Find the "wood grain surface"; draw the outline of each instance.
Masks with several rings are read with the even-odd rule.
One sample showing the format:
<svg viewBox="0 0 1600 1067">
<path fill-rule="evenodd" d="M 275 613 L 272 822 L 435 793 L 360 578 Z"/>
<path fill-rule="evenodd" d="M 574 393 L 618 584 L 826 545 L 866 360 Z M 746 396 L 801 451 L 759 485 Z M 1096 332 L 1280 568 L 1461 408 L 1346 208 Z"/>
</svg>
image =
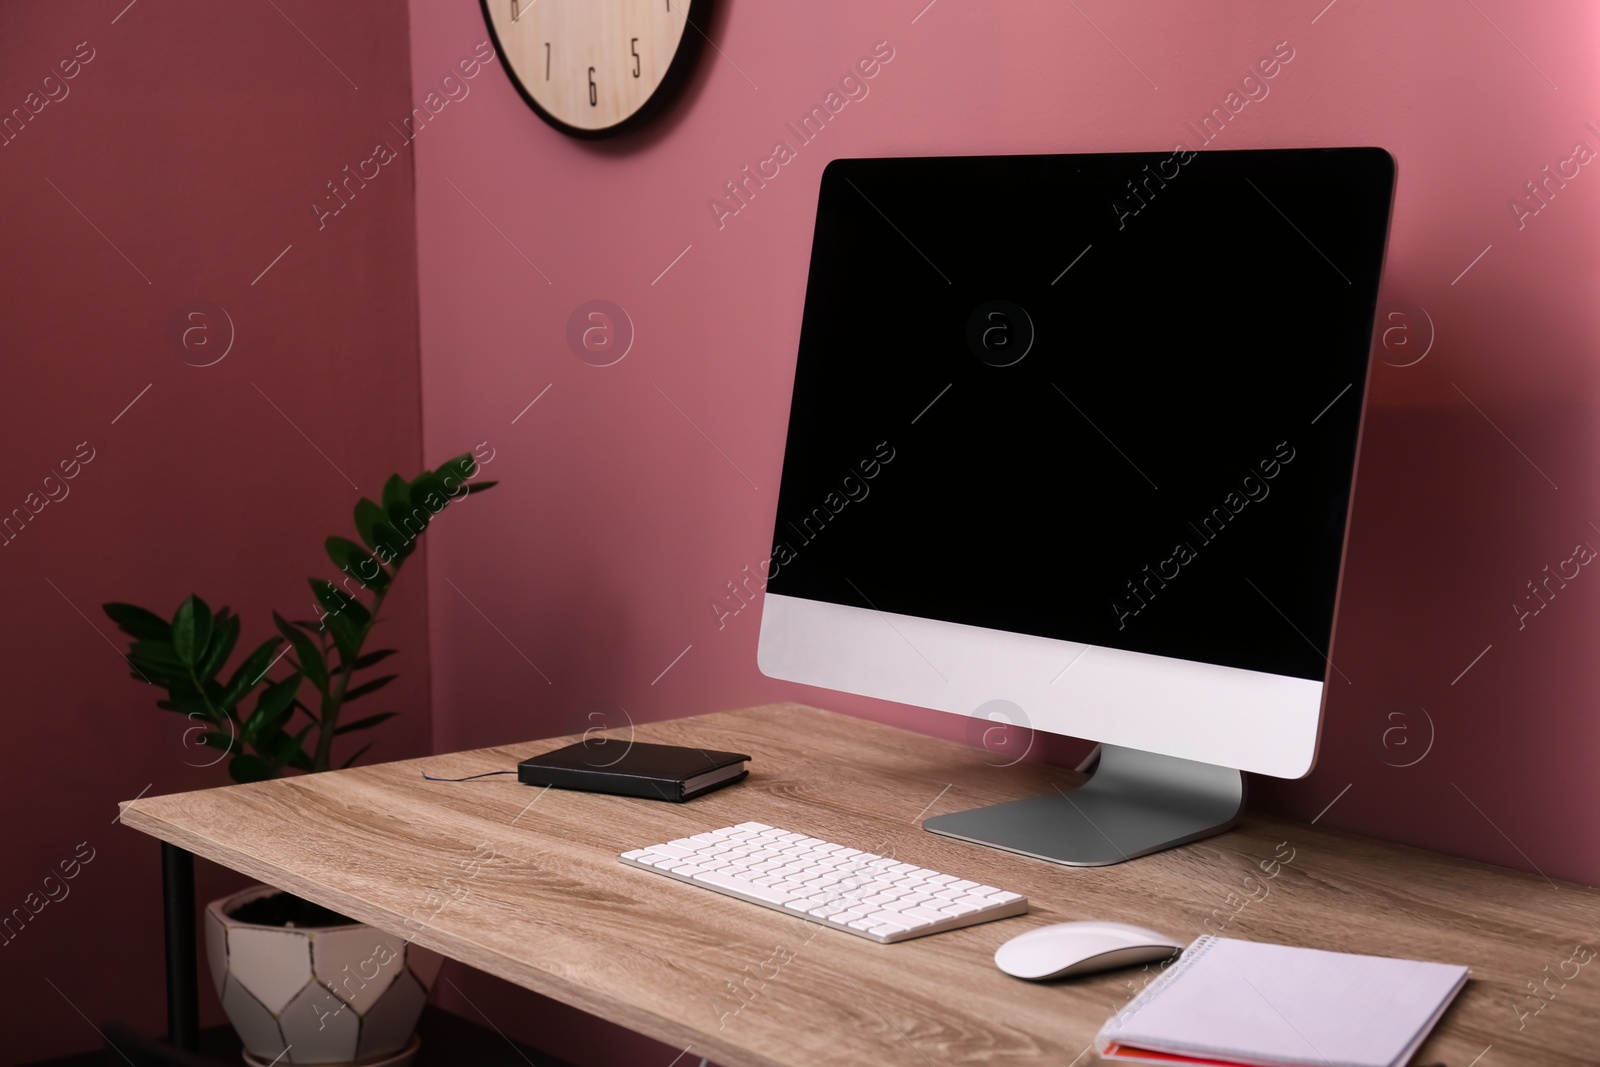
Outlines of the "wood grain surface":
<svg viewBox="0 0 1600 1067">
<path fill-rule="evenodd" d="M 1575 947 L 1600 948 L 1600 891 L 1253 813 L 1228 834 L 1121 865 L 1083 869 L 1062 867 L 926 833 L 921 818 L 1071 786 L 1077 774 L 1041 765 L 994 766 L 959 744 L 798 705 L 772 705 L 640 726 L 636 739 L 747 752 L 754 757 L 745 782 L 682 804 L 528 787 L 507 776 L 460 783 L 426 782 L 420 772 L 453 777 L 500 769 L 576 739 L 564 738 L 126 802 L 124 824 L 521 985 L 724 1065 L 942 1065 L 1034 1062 L 1062 1067 L 1098 1062 L 1089 1046 L 1100 1026 L 1156 973 L 1136 968 L 1057 983 L 1030 984 L 1000 974 L 991 960 L 996 947 L 1019 932 L 1049 923 L 1087 918 L 1133 922 L 1189 940 L 1200 933 L 1470 965 L 1472 979 L 1414 1062 L 1462 1067 L 1600 1064 L 1600 960 L 1579 965 Z M 880 945 L 624 865 L 615 858 L 623 851 L 753 819 L 1025 893 L 1033 905 L 1028 915 L 898 944 Z"/>
</svg>

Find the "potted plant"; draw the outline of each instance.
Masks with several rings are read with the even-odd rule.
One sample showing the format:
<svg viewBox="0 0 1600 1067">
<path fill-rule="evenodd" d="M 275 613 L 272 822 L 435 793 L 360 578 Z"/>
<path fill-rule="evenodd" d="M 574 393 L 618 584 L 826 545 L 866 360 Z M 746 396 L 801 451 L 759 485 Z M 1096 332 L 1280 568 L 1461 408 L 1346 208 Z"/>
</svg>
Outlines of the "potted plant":
<svg viewBox="0 0 1600 1067">
<path fill-rule="evenodd" d="M 187 597 L 169 620 L 134 604 L 106 603 L 103 610 L 132 641 L 127 657 L 137 679 L 164 687 L 168 696 L 156 704 L 191 720 L 184 737 L 218 752 L 236 783 L 263 781 L 292 771 L 314 773 L 331 770 L 335 738 L 376 726 L 396 713 L 382 712 L 351 720 L 341 718 L 346 705 L 380 690 L 398 675 L 365 676 L 395 650 L 364 650 L 386 597 L 423 529 L 451 503 L 496 484 L 470 481 L 480 471 L 474 454 L 465 454 L 408 482 L 397 474 L 384 483 L 381 505 L 363 497 L 353 511 L 361 544 L 333 535 L 324 545 L 341 578 L 309 580 L 321 614 L 314 620 L 289 621 L 274 612 L 277 634 L 257 646 L 223 679 L 241 632 L 241 620 L 224 607 L 215 611 L 197 595 Z M 206 951 L 219 997 L 252 1063 L 407 1065 L 416 1054 L 415 1026 L 441 961 L 437 955 L 270 886 L 256 886 L 206 906 Z M 371 747 L 369 743 L 340 764 L 347 768 Z M 268 678 L 281 661 L 289 672 Z"/>
</svg>

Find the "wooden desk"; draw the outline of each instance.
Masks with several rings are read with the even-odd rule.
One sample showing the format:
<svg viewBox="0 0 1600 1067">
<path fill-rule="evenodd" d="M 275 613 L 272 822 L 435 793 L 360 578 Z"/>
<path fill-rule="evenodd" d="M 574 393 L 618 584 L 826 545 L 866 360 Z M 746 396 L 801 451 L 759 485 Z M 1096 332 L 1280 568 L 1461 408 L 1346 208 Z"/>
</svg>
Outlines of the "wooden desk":
<svg viewBox="0 0 1600 1067">
<path fill-rule="evenodd" d="M 1069 869 L 929 834 L 918 825 L 928 815 L 1036 794 L 1077 780 L 1073 773 L 1031 764 L 997 769 L 961 745 L 796 705 L 776 705 L 640 726 L 638 739 L 749 752 L 754 758 L 747 782 L 682 805 L 520 786 L 512 776 L 455 784 L 425 782 L 418 771 L 453 777 L 513 767 L 516 760 L 569 742 L 557 739 L 125 803 L 123 823 L 530 989 L 725 1065 L 904 1065 L 1034 1062 L 1060 1067 L 1097 1061 L 1087 1048 L 1105 1019 L 1132 996 L 1147 976 L 1135 969 L 1042 986 L 1008 978 L 991 963 L 995 947 L 1024 929 L 1086 917 L 1133 922 L 1190 939 L 1210 928 L 1232 937 L 1469 964 L 1473 977 L 1415 1062 L 1459 1067 L 1600 1062 L 1600 960 L 1565 981 L 1551 977 L 1541 1014 L 1517 1017 L 1538 1004 L 1524 995 L 1567 961 L 1579 941 L 1597 947 L 1600 891 L 1255 814 L 1220 837 L 1109 868 Z M 880 945 L 622 865 L 619 852 L 751 819 L 862 847 L 1028 894 L 1032 914 L 894 945 Z"/>
</svg>

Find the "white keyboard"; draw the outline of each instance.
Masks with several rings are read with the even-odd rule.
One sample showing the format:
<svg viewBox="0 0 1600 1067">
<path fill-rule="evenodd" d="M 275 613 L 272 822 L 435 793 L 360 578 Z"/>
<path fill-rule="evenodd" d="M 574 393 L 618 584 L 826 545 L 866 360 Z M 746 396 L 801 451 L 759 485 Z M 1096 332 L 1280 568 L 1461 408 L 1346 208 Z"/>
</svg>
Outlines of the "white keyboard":
<svg viewBox="0 0 1600 1067">
<path fill-rule="evenodd" d="M 622 862 L 879 942 L 890 943 L 1026 913 L 1029 903 L 1022 895 L 903 862 L 755 822 L 748 822 L 620 854 Z"/>
</svg>

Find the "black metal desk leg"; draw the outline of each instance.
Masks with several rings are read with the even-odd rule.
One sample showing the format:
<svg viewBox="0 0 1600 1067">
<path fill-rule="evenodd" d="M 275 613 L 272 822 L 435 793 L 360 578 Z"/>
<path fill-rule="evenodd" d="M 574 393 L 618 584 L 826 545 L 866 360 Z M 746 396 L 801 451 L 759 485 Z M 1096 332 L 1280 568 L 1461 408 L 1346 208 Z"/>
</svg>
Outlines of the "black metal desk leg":
<svg viewBox="0 0 1600 1067">
<path fill-rule="evenodd" d="M 196 1051 L 198 1042 L 198 999 L 193 854 L 164 841 L 161 845 L 163 881 L 168 1029 L 168 1039 L 176 1048 Z"/>
</svg>

